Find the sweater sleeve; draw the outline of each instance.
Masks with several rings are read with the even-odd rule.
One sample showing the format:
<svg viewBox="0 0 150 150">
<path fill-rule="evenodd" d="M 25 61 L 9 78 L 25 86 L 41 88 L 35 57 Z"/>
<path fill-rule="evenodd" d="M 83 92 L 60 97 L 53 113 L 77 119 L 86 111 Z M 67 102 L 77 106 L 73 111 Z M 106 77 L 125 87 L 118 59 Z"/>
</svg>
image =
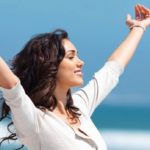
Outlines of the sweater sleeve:
<svg viewBox="0 0 150 150">
<path fill-rule="evenodd" d="M 119 80 L 119 76 L 123 73 L 124 69 L 125 68 L 122 68 L 118 62 L 114 61 L 109 61 L 105 63 L 105 64 L 99 71 L 95 73 L 93 77 L 86 86 L 82 88 L 78 91 L 73 94 L 74 103 L 84 114 L 89 115 L 91 116 L 96 107 L 100 104 L 103 100 L 112 90 L 117 84 Z"/>
<path fill-rule="evenodd" d="M 36 126 L 37 120 L 37 109 L 34 105 L 31 100 L 26 94 L 23 88 L 19 82 L 16 86 L 11 89 L 7 89 L 1 88 L 3 95 L 4 98 L 6 103 L 10 108 L 12 113 L 12 117 L 14 124 L 16 128 L 17 135 L 21 138 L 29 137 L 30 136 L 37 131 L 37 124 Z"/>
</svg>

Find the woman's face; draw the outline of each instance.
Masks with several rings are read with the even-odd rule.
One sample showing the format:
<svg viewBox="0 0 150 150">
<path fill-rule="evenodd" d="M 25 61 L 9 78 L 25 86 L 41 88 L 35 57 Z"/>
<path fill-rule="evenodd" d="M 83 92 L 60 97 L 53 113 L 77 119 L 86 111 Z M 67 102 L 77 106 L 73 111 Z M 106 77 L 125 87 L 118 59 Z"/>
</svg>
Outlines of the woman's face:
<svg viewBox="0 0 150 150">
<path fill-rule="evenodd" d="M 59 66 L 58 72 L 57 75 L 57 85 L 63 86 L 69 88 L 75 86 L 79 86 L 83 84 L 83 77 L 82 68 L 84 64 L 84 62 L 78 58 L 77 51 L 75 47 L 68 39 L 67 39 L 62 40 L 65 51 L 65 55 Z"/>
</svg>

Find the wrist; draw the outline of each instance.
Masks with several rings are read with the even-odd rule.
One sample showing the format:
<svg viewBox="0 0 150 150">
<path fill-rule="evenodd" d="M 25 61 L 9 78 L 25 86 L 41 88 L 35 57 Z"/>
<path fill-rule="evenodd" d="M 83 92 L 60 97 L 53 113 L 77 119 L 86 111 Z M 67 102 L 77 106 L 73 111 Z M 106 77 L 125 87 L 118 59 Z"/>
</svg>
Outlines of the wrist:
<svg viewBox="0 0 150 150">
<path fill-rule="evenodd" d="M 145 32 L 146 31 L 146 27 L 143 25 L 139 24 L 135 24 L 129 27 L 130 31 L 134 28 L 140 28 Z"/>
</svg>

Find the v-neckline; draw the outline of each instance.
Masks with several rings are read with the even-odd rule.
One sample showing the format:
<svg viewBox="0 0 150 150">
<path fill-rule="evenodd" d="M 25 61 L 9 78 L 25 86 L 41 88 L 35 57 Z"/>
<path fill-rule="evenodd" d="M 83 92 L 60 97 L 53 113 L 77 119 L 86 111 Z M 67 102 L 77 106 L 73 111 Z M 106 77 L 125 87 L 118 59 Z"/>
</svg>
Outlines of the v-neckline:
<svg viewBox="0 0 150 150">
<path fill-rule="evenodd" d="M 82 129 L 82 123 L 81 119 L 82 121 L 81 117 L 79 118 L 80 126 L 76 128 L 73 126 L 69 124 L 69 123 L 62 119 L 54 113 L 50 111 L 47 111 L 60 122 L 64 124 L 66 126 L 73 130 L 75 134 L 76 134 L 81 137 L 86 139 L 90 139 L 90 136 L 83 130 Z"/>
<path fill-rule="evenodd" d="M 81 123 L 79 128 L 77 129 L 76 129 L 71 126 L 66 122 L 58 116 L 52 112 L 50 111 L 48 111 L 51 115 L 52 116 L 56 119 L 58 119 L 56 120 L 63 124 L 68 128 L 72 130 L 75 135 L 81 138 L 87 140 L 91 140 L 97 147 L 97 145 L 90 135 L 85 131 L 84 132 L 84 127 L 83 120 L 81 119 L 83 119 L 81 115 L 79 119 L 80 120 L 80 124 Z"/>
</svg>

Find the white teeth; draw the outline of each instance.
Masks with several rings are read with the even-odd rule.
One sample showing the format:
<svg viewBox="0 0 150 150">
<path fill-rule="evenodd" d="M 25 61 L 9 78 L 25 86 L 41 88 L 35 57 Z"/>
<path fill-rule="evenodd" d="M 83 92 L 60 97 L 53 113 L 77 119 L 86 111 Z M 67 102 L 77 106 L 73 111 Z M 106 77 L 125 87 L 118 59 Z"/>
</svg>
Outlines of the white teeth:
<svg viewBox="0 0 150 150">
<path fill-rule="evenodd" d="M 80 71 L 74 73 L 77 75 L 78 75 L 82 76 L 82 72 Z"/>
<path fill-rule="evenodd" d="M 83 74 L 81 70 L 75 70 L 74 73 L 79 76 L 83 76 Z"/>
<path fill-rule="evenodd" d="M 81 74 L 81 72 L 76 72 L 76 74 Z"/>
</svg>

